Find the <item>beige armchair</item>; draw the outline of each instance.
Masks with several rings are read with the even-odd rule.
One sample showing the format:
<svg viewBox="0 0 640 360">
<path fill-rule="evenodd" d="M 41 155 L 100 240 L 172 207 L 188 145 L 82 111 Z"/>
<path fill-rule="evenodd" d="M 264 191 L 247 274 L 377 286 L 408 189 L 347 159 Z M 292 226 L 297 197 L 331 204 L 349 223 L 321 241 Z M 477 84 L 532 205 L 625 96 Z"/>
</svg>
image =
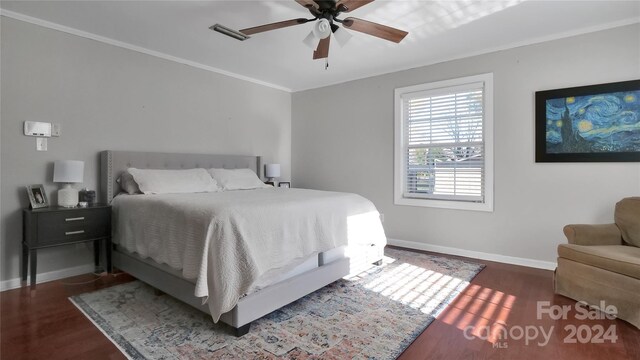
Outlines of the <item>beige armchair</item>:
<svg viewBox="0 0 640 360">
<path fill-rule="evenodd" d="M 615 224 L 597 225 L 568 225 L 563 228 L 569 243 L 558 245 L 558 263 L 555 275 L 555 292 L 573 299 L 586 302 L 593 307 L 599 307 L 602 301 L 617 308 L 618 317 L 640 328 L 640 197 L 630 197 L 622 200 L 615 205 Z"/>
</svg>

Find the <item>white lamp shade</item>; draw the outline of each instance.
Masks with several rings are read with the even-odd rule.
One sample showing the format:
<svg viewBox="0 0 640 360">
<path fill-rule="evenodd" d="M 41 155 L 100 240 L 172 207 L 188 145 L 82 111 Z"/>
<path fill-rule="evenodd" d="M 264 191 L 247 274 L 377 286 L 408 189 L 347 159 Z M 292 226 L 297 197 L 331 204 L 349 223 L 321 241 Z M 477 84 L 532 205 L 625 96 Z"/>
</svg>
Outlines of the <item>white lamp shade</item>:
<svg viewBox="0 0 640 360">
<path fill-rule="evenodd" d="M 68 160 L 60 160 L 54 162 L 54 170 L 53 181 L 61 183 L 79 183 L 83 182 L 84 165 L 84 161 Z"/>
<path fill-rule="evenodd" d="M 281 174 L 280 164 L 266 164 L 265 167 L 265 176 L 268 178 L 272 178 L 279 177 Z"/>
<path fill-rule="evenodd" d="M 344 47 L 347 42 L 351 39 L 353 35 L 343 28 L 337 28 L 339 29 L 334 32 L 334 37 L 337 41 L 340 46 L 340 47 Z"/>
<path fill-rule="evenodd" d="M 304 44 L 313 50 L 315 50 L 318 44 L 318 40 L 314 34 L 314 33 L 312 30 L 303 41 Z"/>
</svg>

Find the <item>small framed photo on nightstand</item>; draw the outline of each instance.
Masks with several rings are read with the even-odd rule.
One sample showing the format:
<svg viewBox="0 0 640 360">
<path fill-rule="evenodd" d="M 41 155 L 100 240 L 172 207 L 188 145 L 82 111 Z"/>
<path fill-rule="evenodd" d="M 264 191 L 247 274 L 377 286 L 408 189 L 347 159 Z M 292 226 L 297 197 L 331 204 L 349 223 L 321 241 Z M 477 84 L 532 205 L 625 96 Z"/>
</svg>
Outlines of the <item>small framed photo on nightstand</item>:
<svg viewBox="0 0 640 360">
<path fill-rule="evenodd" d="M 26 187 L 30 202 L 31 208 L 35 209 L 38 208 L 48 207 L 49 206 L 44 189 L 43 185 L 38 184 L 36 185 L 27 185 Z"/>
<path fill-rule="evenodd" d="M 289 188 L 291 187 L 291 183 L 289 182 L 279 182 L 278 185 L 278 187 L 283 188 Z"/>
</svg>

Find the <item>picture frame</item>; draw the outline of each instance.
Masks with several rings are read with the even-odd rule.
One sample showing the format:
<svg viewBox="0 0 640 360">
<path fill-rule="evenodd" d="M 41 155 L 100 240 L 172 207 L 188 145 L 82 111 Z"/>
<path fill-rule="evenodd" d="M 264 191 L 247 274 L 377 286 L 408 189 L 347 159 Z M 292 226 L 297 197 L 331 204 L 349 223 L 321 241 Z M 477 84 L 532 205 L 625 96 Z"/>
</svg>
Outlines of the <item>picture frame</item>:
<svg viewBox="0 0 640 360">
<path fill-rule="evenodd" d="M 40 208 L 44 208 L 49 206 L 43 184 L 36 184 L 34 185 L 27 185 L 26 187 L 30 203 L 31 208 L 34 209 Z"/>
<path fill-rule="evenodd" d="M 291 187 L 291 183 L 289 182 L 279 182 L 278 185 L 278 187 L 283 188 L 289 188 Z"/>
<path fill-rule="evenodd" d="M 626 81 L 535 92 L 535 162 L 640 162 L 640 80 Z"/>
</svg>

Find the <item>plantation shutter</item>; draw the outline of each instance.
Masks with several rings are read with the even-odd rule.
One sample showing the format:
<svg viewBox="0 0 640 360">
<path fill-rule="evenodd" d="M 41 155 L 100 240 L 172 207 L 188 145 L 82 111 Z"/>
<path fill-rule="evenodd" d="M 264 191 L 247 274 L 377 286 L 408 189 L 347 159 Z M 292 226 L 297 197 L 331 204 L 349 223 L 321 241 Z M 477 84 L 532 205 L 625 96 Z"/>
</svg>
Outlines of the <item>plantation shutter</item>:
<svg viewBox="0 0 640 360">
<path fill-rule="evenodd" d="M 483 203 L 485 194 L 485 161 L 483 127 L 484 117 L 484 82 L 476 82 L 463 85 L 404 94 L 401 98 L 402 106 L 404 169 L 404 182 L 403 197 Z"/>
</svg>

